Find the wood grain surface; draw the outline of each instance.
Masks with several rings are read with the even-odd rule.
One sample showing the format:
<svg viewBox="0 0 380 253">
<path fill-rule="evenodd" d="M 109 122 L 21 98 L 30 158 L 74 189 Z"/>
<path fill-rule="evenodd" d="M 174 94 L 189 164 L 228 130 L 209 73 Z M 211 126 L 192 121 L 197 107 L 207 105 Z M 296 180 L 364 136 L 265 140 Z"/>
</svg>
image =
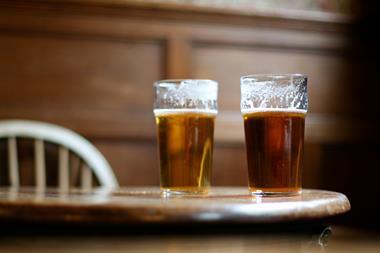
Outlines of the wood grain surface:
<svg viewBox="0 0 380 253">
<path fill-rule="evenodd" d="M 350 204 L 345 195 L 339 193 L 319 190 L 309 190 L 305 189 L 301 195 L 290 197 L 253 197 L 249 195 L 246 188 L 238 187 L 214 187 L 208 195 L 193 195 L 162 197 L 158 188 L 149 188 L 132 187 L 115 190 L 101 188 L 88 192 L 73 190 L 67 194 L 61 194 L 53 189 L 45 192 L 37 192 L 31 189 L 23 188 L 18 190 L 13 188 L 1 188 L 0 193 L 0 220 L 22 221 L 55 222 L 104 224 L 171 223 L 268 223 L 302 221 L 316 220 L 347 212 L 350 208 Z"/>
</svg>

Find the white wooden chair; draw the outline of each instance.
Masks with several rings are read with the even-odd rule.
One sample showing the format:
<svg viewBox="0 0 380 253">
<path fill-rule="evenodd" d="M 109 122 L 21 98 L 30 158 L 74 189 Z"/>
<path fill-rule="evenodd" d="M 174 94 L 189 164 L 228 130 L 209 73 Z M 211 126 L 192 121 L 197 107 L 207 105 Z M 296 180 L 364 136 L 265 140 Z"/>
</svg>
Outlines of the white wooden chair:
<svg viewBox="0 0 380 253">
<path fill-rule="evenodd" d="M 0 120 L 0 138 L 7 138 L 8 158 L 9 180 L 11 187 L 20 187 L 17 145 L 17 138 L 29 138 L 34 139 L 34 163 L 36 188 L 42 190 L 46 188 L 45 148 L 43 143 L 48 142 L 58 145 L 58 189 L 61 191 L 68 191 L 70 187 L 69 168 L 69 152 L 72 152 L 82 160 L 81 177 L 81 185 L 82 189 L 90 189 L 92 185 L 92 171 L 97 178 L 100 185 L 106 187 L 113 188 L 118 186 L 116 178 L 109 164 L 100 152 L 88 141 L 74 132 L 70 130 L 56 125 L 34 121 L 26 120 Z"/>
</svg>

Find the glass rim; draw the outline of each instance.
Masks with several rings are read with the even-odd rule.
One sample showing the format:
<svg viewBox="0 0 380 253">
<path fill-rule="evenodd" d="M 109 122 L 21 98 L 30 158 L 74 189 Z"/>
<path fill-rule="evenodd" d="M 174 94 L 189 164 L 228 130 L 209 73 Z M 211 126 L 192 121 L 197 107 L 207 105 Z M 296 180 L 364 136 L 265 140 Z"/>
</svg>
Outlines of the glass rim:
<svg viewBox="0 0 380 253">
<path fill-rule="evenodd" d="M 178 85 L 183 81 L 195 81 L 200 82 L 198 81 L 208 84 L 210 84 L 218 86 L 218 82 L 214 80 L 210 79 L 193 79 L 189 78 L 191 79 L 166 79 L 155 81 L 153 84 L 154 87 L 158 87 L 162 84 L 165 84 Z"/>
<path fill-rule="evenodd" d="M 284 74 L 279 73 L 275 74 L 258 74 L 244 75 L 240 77 L 240 79 L 241 81 L 249 79 L 257 80 L 258 81 L 275 80 L 279 80 L 295 78 L 301 78 L 306 79 L 309 77 L 305 74 L 298 73 Z"/>
</svg>

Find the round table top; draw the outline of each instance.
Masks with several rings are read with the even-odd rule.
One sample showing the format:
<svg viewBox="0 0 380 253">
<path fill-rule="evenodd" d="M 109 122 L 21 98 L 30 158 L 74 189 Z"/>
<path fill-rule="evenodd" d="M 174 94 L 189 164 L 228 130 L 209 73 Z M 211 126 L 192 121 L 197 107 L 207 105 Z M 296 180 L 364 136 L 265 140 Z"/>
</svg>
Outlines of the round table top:
<svg viewBox="0 0 380 253">
<path fill-rule="evenodd" d="M 350 203 L 346 196 L 340 193 L 328 191 L 304 189 L 300 195 L 288 197 L 253 197 L 248 194 L 247 188 L 239 187 L 213 187 L 209 195 L 192 195 L 163 197 L 158 188 L 128 187 L 130 188 L 111 189 L 97 188 L 91 191 L 72 190 L 64 193 L 51 189 L 44 191 L 39 191 L 29 188 L 0 188 L 0 219 L 23 221 L 32 221 L 115 224 L 154 223 L 270 223 L 304 221 L 316 220 L 340 214 L 350 210 Z"/>
</svg>

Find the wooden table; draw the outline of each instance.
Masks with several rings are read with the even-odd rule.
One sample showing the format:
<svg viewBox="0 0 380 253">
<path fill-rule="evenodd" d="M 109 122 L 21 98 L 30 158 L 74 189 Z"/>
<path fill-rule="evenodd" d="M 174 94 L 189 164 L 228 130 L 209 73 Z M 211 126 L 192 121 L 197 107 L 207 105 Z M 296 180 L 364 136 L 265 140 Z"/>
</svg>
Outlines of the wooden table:
<svg viewBox="0 0 380 253">
<path fill-rule="evenodd" d="M 115 190 L 99 189 L 89 192 L 72 191 L 67 193 L 62 193 L 52 190 L 37 193 L 32 189 L 17 189 L 1 188 L 0 196 L 0 252 L 76 252 L 81 253 L 112 252 L 219 252 L 325 252 L 328 244 L 328 252 L 379 252 L 380 248 L 377 235 L 355 230 L 350 230 L 322 225 L 318 222 L 321 217 L 337 214 L 349 210 L 349 203 L 345 196 L 337 193 L 306 190 L 301 196 L 289 198 L 267 198 L 259 199 L 248 196 L 245 188 L 216 188 L 207 196 L 197 197 L 193 196 L 166 198 L 161 197 L 157 188 L 126 188 Z M 291 216 L 284 206 L 293 210 Z M 278 221 L 287 222 L 278 225 Z"/>
<path fill-rule="evenodd" d="M 350 203 L 344 195 L 339 193 L 319 190 L 303 190 L 301 195 L 286 197 L 254 197 L 248 194 L 247 188 L 239 187 L 213 187 L 210 193 L 206 195 L 192 195 L 164 197 L 158 188 L 145 188 L 133 187 L 114 190 L 101 188 L 86 192 L 75 190 L 68 192 L 58 192 L 52 189 L 38 193 L 33 189 L 22 188 L 18 189 L 6 188 L 0 189 L 0 218 L 5 220 L 49 222 L 97 224 L 114 224 L 118 225 L 125 224 L 196 223 L 200 224 L 207 223 L 228 223 L 232 224 L 241 223 L 260 224 L 309 221 L 317 220 L 347 212 L 350 208 Z"/>
</svg>

